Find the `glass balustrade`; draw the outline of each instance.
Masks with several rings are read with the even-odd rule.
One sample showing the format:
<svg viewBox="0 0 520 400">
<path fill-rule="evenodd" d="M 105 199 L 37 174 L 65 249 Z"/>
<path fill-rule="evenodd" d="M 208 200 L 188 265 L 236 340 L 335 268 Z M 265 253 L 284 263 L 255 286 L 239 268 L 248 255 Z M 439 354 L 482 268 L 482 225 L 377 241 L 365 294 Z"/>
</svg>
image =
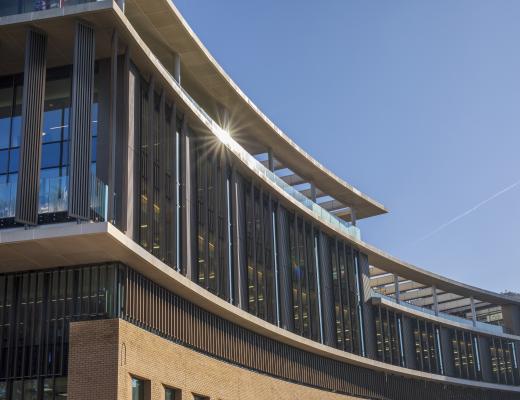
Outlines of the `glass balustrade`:
<svg viewBox="0 0 520 400">
<path fill-rule="evenodd" d="M 6 218 L 10 218 L 14 217 L 15 213 L 16 195 L 16 182 L 9 182 L 0 184 L 0 219 Z"/>
<path fill-rule="evenodd" d="M 59 177 L 45 178 L 40 179 L 39 209 L 37 213 L 42 214 L 57 213 L 67 211 L 68 207 L 68 176 L 63 176 Z"/>
<path fill-rule="evenodd" d="M 327 223 L 341 232 L 359 239 L 361 236 L 359 228 L 339 218 L 326 210 L 318 204 L 302 194 L 265 166 L 250 154 L 213 120 L 205 111 L 181 86 L 177 84 L 178 89 L 184 94 L 185 100 L 193 105 L 199 112 L 199 116 L 206 124 L 223 144 L 228 148 L 249 167 L 249 168 L 273 183 L 311 211 L 316 218 Z"/>
<path fill-rule="evenodd" d="M 398 303 L 395 298 L 390 296 L 384 295 L 376 291 L 372 290 L 372 294 L 371 297 L 385 299 L 391 302 L 410 309 L 423 313 L 431 315 L 436 317 L 441 318 L 461 324 L 473 326 L 473 321 L 465 318 L 445 313 L 440 312 L 436 315 L 435 311 L 431 309 L 423 307 L 417 306 L 408 302 L 402 301 Z M 504 333 L 503 328 L 500 326 L 477 321 L 475 327 L 480 330 L 487 332 L 491 334 L 500 334 Z"/>
<path fill-rule="evenodd" d="M 68 209 L 69 187 L 68 176 L 63 176 L 59 177 L 45 178 L 40 179 L 39 205 L 38 210 L 39 215 L 66 213 Z M 90 220 L 96 222 L 107 221 L 108 196 L 108 186 L 96 177 L 91 175 L 90 180 Z M 16 196 L 17 189 L 16 182 L 0 183 L 0 219 L 15 218 Z"/>
<path fill-rule="evenodd" d="M 86 3 L 98 2 L 104 0 L 0 0 L 0 17 L 12 15 L 48 10 Z M 124 0 L 120 0 L 116 2 L 122 9 L 124 6 Z"/>
</svg>

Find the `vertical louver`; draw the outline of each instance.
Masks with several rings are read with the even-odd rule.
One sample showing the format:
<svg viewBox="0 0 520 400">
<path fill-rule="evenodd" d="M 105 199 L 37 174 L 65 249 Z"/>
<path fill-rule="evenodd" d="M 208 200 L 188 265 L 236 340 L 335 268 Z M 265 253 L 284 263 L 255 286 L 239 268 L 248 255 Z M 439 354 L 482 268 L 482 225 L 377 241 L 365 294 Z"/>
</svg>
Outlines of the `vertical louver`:
<svg viewBox="0 0 520 400">
<path fill-rule="evenodd" d="M 93 98 L 94 84 L 95 38 L 94 30 L 89 26 L 78 22 L 76 26 L 76 34 L 74 52 L 73 81 L 72 88 L 71 131 L 70 156 L 69 197 L 69 216 L 84 220 L 89 219 L 90 184 L 89 180 L 91 156 L 90 146 L 91 140 L 91 111 Z"/>
<path fill-rule="evenodd" d="M 24 76 L 22 114 L 22 122 L 20 159 L 15 218 L 17 222 L 29 225 L 36 225 L 38 220 L 39 186 L 39 173 L 41 156 L 42 138 L 43 110 L 46 75 L 46 67 L 47 39 L 46 34 L 32 30 L 28 30 L 26 38 L 26 42 Z"/>
<path fill-rule="evenodd" d="M 277 251 L 279 259 L 278 261 L 280 294 L 280 314 L 281 326 L 288 330 L 293 331 L 294 327 L 291 283 L 291 264 L 288 239 L 289 237 L 289 223 L 287 211 L 282 207 L 278 207 L 277 224 Z"/>
</svg>

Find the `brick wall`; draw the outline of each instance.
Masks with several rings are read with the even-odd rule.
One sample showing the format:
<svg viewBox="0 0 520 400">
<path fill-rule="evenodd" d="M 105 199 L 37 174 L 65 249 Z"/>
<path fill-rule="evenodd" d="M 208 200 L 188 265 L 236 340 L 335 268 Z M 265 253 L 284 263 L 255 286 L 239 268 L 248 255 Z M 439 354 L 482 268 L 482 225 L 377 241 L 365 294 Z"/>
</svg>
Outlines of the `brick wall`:
<svg viewBox="0 0 520 400">
<path fill-rule="evenodd" d="M 159 337 L 122 320 L 100 320 L 71 323 L 70 335 L 69 378 L 69 400 L 131 400 L 131 375 L 150 380 L 151 400 L 164 400 L 164 385 L 181 389 L 183 394 L 182 400 L 193 400 L 192 393 L 208 396 L 213 400 L 269 400 L 273 399 L 288 400 L 345 400 L 354 398 L 323 391 L 287 382 L 241 368 L 212 358 Z"/>
</svg>

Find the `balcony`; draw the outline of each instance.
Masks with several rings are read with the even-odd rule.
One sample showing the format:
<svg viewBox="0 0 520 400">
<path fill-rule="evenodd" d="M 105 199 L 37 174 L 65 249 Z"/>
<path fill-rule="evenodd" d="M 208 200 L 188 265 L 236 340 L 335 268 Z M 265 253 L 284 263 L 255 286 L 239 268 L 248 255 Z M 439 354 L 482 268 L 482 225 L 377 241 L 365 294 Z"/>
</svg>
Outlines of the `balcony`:
<svg viewBox="0 0 520 400">
<path fill-rule="evenodd" d="M 394 308 L 398 307 L 405 310 L 408 309 L 410 314 L 427 319 L 445 320 L 444 322 L 449 325 L 454 323 L 462 327 L 467 327 L 468 330 L 473 328 L 486 333 L 494 335 L 501 335 L 505 333 L 502 326 L 486 323 L 479 321 L 472 322 L 474 321 L 446 313 L 440 312 L 436 314 L 434 310 L 427 308 L 414 305 L 408 302 L 403 301 L 397 302 L 394 297 L 384 295 L 372 289 L 371 297 L 373 302 L 380 302 Z"/>
<path fill-rule="evenodd" d="M 39 223 L 63 222 L 70 219 L 67 214 L 68 208 L 68 176 L 45 178 L 40 179 L 39 208 L 38 206 Z M 95 176 L 91 176 L 90 201 L 90 220 L 96 222 L 107 221 L 108 197 L 108 187 Z M 0 227 L 13 226 L 18 224 L 14 221 L 16 208 L 16 193 L 17 191 L 16 182 L 0 183 Z"/>
<path fill-rule="evenodd" d="M 186 103 L 192 106 L 198 116 L 218 139 L 228 149 L 253 171 L 258 175 L 263 177 L 272 184 L 280 189 L 287 195 L 310 211 L 315 218 L 328 224 L 344 234 L 351 236 L 359 240 L 361 239 L 361 232 L 358 227 L 338 217 L 311 200 L 266 167 L 252 155 L 245 150 L 239 143 L 232 138 L 230 134 L 220 127 L 196 101 L 178 84 L 172 76 L 172 80 Z"/>
<path fill-rule="evenodd" d="M 0 17 L 4 17 L 12 15 L 35 12 L 49 10 L 64 8 L 70 6 L 87 3 L 92 3 L 106 0 L 0 0 Z M 119 0 L 115 2 L 124 10 L 124 0 Z"/>
</svg>

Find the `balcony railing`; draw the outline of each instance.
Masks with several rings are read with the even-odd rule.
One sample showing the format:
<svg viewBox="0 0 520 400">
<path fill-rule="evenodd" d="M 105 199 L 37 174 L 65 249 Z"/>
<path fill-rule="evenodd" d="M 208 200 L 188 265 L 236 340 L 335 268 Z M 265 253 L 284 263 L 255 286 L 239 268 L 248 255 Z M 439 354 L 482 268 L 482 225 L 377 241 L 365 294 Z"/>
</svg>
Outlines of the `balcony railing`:
<svg viewBox="0 0 520 400">
<path fill-rule="evenodd" d="M 69 195 L 68 186 L 68 176 L 60 176 L 62 177 L 40 178 L 40 187 L 38 214 L 43 215 L 64 213 L 68 211 L 68 199 Z M 90 176 L 90 220 L 98 222 L 107 220 L 108 193 L 108 186 L 94 176 Z M 4 183 L 0 185 L 0 219 L 7 219 L 15 217 L 16 198 L 16 182 Z"/>
<path fill-rule="evenodd" d="M 0 0 L 0 17 L 3 17 L 11 15 L 27 13 L 62 8 L 74 5 L 97 2 L 106 0 Z M 124 0 L 119 0 L 115 2 L 124 10 Z"/>
<path fill-rule="evenodd" d="M 476 321 L 474 326 L 473 321 L 464 318 L 449 314 L 440 312 L 436 314 L 434 310 L 414 305 L 408 302 L 403 301 L 397 302 L 395 298 L 390 296 L 384 295 L 376 291 L 372 290 L 372 296 L 370 297 L 384 299 L 391 302 L 410 309 L 416 311 L 434 316 L 439 318 L 448 320 L 459 324 L 468 325 L 468 327 L 474 327 L 479 330 L 486 332 L 490 334 L 503 334 L 504 332 L 502 327 L 498 325 L 490 324 L 479 321 Z"/>
<path fill-rule="evenodd" d="M 205 121 L 207 126 L 210 127 L 215 136 L 238 157 L 251 169 L 258 174 L 263 176 L 273 183 L 293 198 L 310 210 L 316 218 L 327 223 L 342 232 L 358 239 L 361 239 L 361 233 L 358 227 L 353 225 L 347 221 L 341 219 L 331 213 L 301 193 L 267 168 L 247 151 L 216 123 L 196 101 L 179 85 L 177 86 L 185 96 L 185 100 L 193 105 L 199 112 L 199 116 Z"/>
<path fill-rule="evenodd" d="M 14 217 L 15 213 L 16 197 L 16 185 L 12 182 L 0 184 L 0 219 L 10 218 Z"/>
</svg>

